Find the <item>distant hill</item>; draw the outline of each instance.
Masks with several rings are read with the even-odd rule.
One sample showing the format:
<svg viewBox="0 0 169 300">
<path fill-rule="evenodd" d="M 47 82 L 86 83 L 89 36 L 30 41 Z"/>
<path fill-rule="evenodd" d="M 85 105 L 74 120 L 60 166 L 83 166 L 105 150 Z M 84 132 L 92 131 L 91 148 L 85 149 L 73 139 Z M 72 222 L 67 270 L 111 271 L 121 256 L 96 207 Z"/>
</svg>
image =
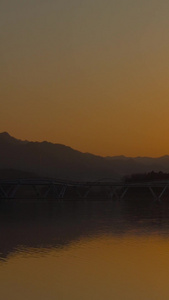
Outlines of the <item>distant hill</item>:
<svg viewBox="0 0 169 300">
<path fill-rule="evenodd" d="M 88 153 L 83 153 L 65 145 L 49 143 L 50 142 L 37 142 L 23 141 L 16 139 L 5 132 L 0 133 L 0 163 L 1 175 L 3 170 L 13 170 L 13 176 L 15 177 L 14 173 L 20 177 L 38 176 L 45 177 L 54 177 L 59 179 L 80 180 L 78 181 L 89 180 L 111 179 L 118 180 L 123 176 L 128 174 L 155 171 L 169 172 L 169 156 L 165 156 L 157 158 L 141 157 L 131 158 L 123 156 L 109 157 L 104 157 L 98 156 Z M 20 174 L 16 172 L 27 172 Z"/>
<path fill-rule="evenodd" d="M 0 179 L 24 179 L 22 178 L 27 179 L 39 178 L 40 176 L 37 174 L 30 172 L 23 171 L 19 170 L 11 169 L 0 169 Z"/>
</svg>

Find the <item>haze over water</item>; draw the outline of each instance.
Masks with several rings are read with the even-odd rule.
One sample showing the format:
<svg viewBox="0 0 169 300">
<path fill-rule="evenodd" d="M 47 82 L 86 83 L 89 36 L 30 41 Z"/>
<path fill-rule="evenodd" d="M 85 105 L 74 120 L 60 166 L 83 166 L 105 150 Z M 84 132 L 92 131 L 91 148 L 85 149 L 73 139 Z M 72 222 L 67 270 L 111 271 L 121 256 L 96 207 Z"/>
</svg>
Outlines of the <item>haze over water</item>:
<svg viewBox="0 0 169 300">
<path fill-rule="evenodd" d="M 26 300 L 61 299 L 65 300 L 94 299 L 100 300 L 104 299 L 131 300 L 154 300 L 168 299 L 169 295 L 168 281 L 169 273 L 169 206 L 167 202 L 156 203 L 151 200 L 141 201 L 135 200 L 115 201 L 76 201 L 55 203 L 51 202 L 38 202 L 6 204 L 1 204 L 0 217 L 0 284 L 1 296 L 3 300 Z"/>
</svg>

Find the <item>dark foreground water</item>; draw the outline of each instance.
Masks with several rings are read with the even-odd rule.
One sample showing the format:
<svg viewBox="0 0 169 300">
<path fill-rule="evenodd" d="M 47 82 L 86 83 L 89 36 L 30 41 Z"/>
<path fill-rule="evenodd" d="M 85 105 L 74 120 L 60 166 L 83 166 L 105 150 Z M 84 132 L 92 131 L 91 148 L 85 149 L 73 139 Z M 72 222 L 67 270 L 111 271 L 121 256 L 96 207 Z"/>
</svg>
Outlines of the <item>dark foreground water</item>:
<svg viewBox="0 0 169 300">
<path fill-rule="evenodd" d="M 43 202 L 18 203 L 0 205 L 0 299 L 7 300 L 57 300 L 101 300 L 105 299 L 122 300 L 157 300 L 169 299 L 169 203 L 156 203 L 152 201 L 145 202 L 137 201 L 112 202 L 107 201 L 47 203 Z"/>
</svg>

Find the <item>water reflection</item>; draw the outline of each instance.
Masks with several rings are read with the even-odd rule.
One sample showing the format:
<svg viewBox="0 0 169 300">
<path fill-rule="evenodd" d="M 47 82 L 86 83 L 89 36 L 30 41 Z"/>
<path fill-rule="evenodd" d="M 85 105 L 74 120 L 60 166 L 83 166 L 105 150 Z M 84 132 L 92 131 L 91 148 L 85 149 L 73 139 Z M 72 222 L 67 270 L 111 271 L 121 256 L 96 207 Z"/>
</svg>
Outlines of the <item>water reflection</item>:
<svg viewBox="0 0 169 300">
<path fill-rule="evenodd" d="M 0 219 L 0 257 L 3 261 L 8 259 L 11 254 L 24 251 L 29 251 L 33 253 L 43 253 L 53 248 L 58 249 L 62 249 L 84 238 L 93 238 L 97 236 L 106 235 L 113 236 L 119 238 L 127 236 L 140 236 L 159 235 L 160 237 L 169 238 L 169 203 L 157 203 L 150 201 L 146 202 L 130 201 L 119 202 L 103 201 L 84 202 L 76 201 L 70 201 L 68 202 L 18 202 L 1 204 Z"/>
<path fill-rule="evenodd" d="M 126 300 L 160 300 L 169 298 L 168 280 L 169 274 L 169 206 L 168 202 L 156 203 L 149 201 L 135 201 L 113 202 L 109 201 L 103 202 L 99 201 L 89 202 L 49 202 L 11 203 L 1 204 L 0 217 L 0 250 L 1 254 L 0 271 L 0 282 L 1 298 L 5 300 L 57 300 L 84 300 L 88 299 L 97 300 L 109 299 Z"/>
</svg>

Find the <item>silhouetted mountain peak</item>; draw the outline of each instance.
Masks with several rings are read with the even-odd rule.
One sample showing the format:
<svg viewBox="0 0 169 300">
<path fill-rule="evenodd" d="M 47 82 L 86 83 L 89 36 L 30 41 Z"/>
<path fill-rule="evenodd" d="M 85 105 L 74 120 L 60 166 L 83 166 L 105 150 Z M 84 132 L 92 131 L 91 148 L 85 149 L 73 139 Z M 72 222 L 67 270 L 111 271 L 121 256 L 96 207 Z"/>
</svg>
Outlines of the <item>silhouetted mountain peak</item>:
<svg viewBox="0 0 169 300">
<path fill-rule="evenodd" d="M 0 132 L 0 137 L 5 138 L 11 138 L 11 137 L 8 132 L 2 132 L 1 134 Z"/>
<path fill-rule="evenodd" d="M 1 133 L 0 134 L 0 141 L 4 143 L 16 144 L 19 143 L 24 143 L 24 141 L 22 141 L 13 137 L 7 132 L 3 132 Z"/>
</svg>

